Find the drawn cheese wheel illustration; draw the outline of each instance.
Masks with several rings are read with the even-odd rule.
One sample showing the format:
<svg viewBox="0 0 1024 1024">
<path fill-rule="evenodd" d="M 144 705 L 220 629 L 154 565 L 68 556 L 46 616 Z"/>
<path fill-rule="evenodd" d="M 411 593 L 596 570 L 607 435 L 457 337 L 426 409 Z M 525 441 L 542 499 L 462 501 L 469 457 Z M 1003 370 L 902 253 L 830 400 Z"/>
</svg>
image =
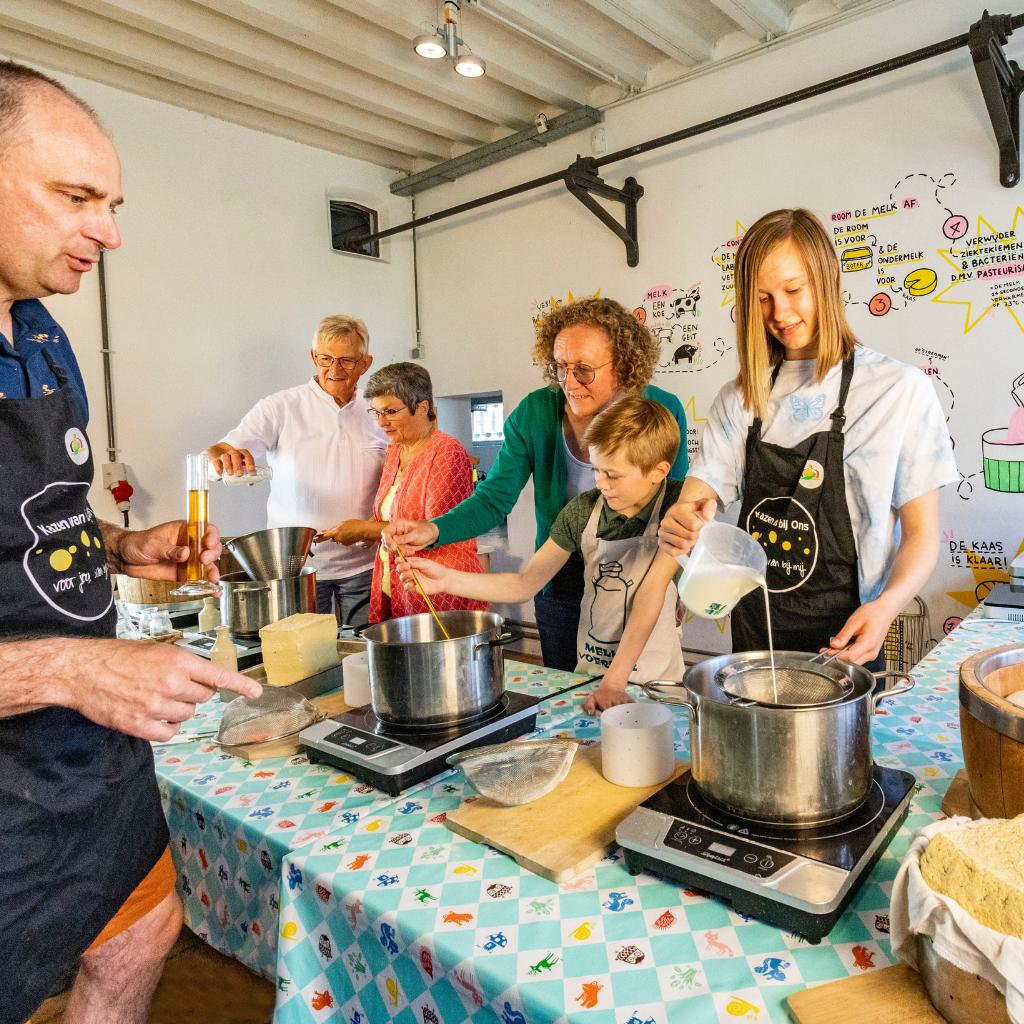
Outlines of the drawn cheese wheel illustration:
<svg viewBox="0 0 1024 1024">
<path fill-rule="evenodd" d="M 937 272 L 928 268 L 919 268 L 910 272 L 904 280 L 904 286 L 909 294 L 916 296 L 925 296 L 934 291 L 937 286 Z"/>
<path fill-rule="evenodd" d="M 848 247 L 842 251 L 841 258 L 842 271 L 849 273 L 870 269 L 873 264 L 872 249 L 868 246 Z"/>
</svg>

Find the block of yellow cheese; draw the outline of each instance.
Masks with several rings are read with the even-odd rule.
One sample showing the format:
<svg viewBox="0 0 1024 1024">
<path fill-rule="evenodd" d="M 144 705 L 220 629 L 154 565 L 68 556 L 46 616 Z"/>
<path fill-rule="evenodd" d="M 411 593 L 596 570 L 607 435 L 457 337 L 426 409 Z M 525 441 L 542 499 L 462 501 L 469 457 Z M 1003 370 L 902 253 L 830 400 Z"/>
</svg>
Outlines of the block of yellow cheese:
<svg viewBox="0 0 1024 1024">
<path fill-rule="evenodd" d="M 978 922 L 1006 935 L 1024 939 L 1024 814 L 1013 819 L 993 822 L 973 828 L 961 829 L 940 833 L 932 838 L 920 861 L 920 870 L 925 881 L 931 888 L 955 901 Z"/>
<path fill-rule="evenodd" d="M 269 684 L 275 686 L 290 685 L 339 664 L 337 649 L 337 621 L 333 614 L 299 613 L 260 628 L 260 635 L 263 662 Z"/>
</svg>

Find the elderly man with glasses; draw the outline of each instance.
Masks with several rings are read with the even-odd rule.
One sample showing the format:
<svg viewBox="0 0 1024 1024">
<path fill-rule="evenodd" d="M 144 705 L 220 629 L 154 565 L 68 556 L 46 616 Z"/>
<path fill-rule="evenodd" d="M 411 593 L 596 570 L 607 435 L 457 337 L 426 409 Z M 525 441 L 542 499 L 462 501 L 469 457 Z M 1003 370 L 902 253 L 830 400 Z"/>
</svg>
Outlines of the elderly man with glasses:
<svg viewBox="0 0 1024 1024">
<path fill-rule="evenodd" d="M 215 471 L 238 475 L 253 470 L 256 460 L 265 453 L 274 473 L 267 508 L 268 526 L 310 526 L 322 531 L 347 520 L 370 520 L 373 502 L 384 463 L 387 439 L 369 414 L 369 406 L 357 381 L 371 366 L 368 331 L 362 320 L 341 314 L 325 317 L 318 326 L 311 356 L 317 373 L 308 382 L 263 398 L 223 440 L 207 449 Z M 364 545 L 318 544 L 309 561 L 317 569 L 317 604 L 321 613 L 336 608 L 344 624 L 357 627 L 368 624 L 374 552 Z"/>
</svg>

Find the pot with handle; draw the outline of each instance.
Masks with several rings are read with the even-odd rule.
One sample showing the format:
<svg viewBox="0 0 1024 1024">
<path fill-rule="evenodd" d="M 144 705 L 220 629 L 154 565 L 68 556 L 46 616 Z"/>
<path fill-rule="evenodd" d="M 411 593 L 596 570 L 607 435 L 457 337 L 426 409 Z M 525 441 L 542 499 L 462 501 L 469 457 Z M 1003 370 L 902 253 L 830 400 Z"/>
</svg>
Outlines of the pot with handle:
<svg viewBox="0 0 1024 1024">
<path fill-rule="evenodd" d="M 437 613 L 451 639 L 445 640 L 432 615 L 426 613 L 384 621 L 362 629 L 361 636 L 366 640 L 372 705 L 378 718 L 392 726 L 409 729 L 445 729 L 471 722 L 497 708 L 504 690 L 503 647 L 522 639 L 522 631 L 504 628 L 504 619 L 495 613 L 464 610 Z"/>
<path fill-rule="evenodd" d="M 733 654 L 706 660 L 688 669 L 682 683 L 652 682 L 643 685 L 647 696 L 658 702 L 686 707 L 690 721 L 690 757 L 692 777 L 703 798 L 732 814 L 756 821 L 797 828 L 815 826 L 842 819 L 857 809 L 867 796 L 872 782 L 871 718 L 883 698 L 912 690 L 915 682 L 906 672 L 871 672 L 858 664 L 835 660 L 826 668 L 851 689 L 847 697 L 829 704 L 788 707 L 769 706 L 731 698 L 715 680 L 728 670 L 768 660 L 768 651 Z M 810 664 L 811 654 L 775 651 L 777 670 L 821 669 Z M 890 676 L 903 678 L 907 684 L 873 694 L 875 680 Z"/>
</svg>

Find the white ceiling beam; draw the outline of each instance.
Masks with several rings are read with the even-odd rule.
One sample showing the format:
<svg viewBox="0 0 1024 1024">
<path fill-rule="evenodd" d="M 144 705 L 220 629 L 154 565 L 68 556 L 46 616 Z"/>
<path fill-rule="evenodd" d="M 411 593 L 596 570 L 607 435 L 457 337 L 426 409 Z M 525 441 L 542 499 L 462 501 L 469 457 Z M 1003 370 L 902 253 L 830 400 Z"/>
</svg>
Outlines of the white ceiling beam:
<svg viewBox="0 0 1024 1024">
<path fill-rule="evenodd" d="M 598 80 L 572 63 L 477 14 L 473 15 L 471 4 L 463 0 L 460 30 L 468 48 L 486 60 L 488 77 L 537 99 L 541 103 L 564 110 L 587 102 L 590 92 Z M 438 5 L 405 0 L 397 4 L 392 0 L 326 0 L 332 5 L 393 32 L 411 51 L 412 39 L 423 31 L 422 21 L 434 24 L 438 21 Z"/>
<path fill-rule="evenodd" d="M 865 0 L 831 0 L 834 6 L 838 8 L 841 11 L 846 11 L 867 1 Z"/>
<path fill-rule="evenodd" d="M 640 87 L 647 83 L 648 64 L 631 52 L 629 45 L 630 34 L 619 30 L 620 39 L 602 37 L 589 30 L 588 19 L 581 17 L 588 9 L 577 2 L 566 5 L 550 3 L 539 4 L 530 0 L 485 0 L 483 6 L 491 8 L 537 35 L 557 45 L 629 85 Z M 466 5 L 469 17 L 462 16 L 466 32 L 475 31 L 486 22 L 483 16 L 473 17 L 473 6 Z"/>
<path fill-rule="evenodd" d="M 710 0 L 710 2 L 754 38 L 764 39 L 768 33 L 777 37 L 787 32 L 792 13 L 776 0 Z M 833 0 L 834 3 L 849 5 L 860 0 Z"/>
<path fill-rule="evenodd" d="M 433 133 L 461 143 L 480 144 L 490 141 L 494 123 L 447 105 L 435 103 L 430 97 L 368 74 L 217 13 L 189 0 L 64 0 L 68 4 L 263 74 Z"/>
<path fill-rule="evenodd" d="M 537 100 L 502 84 L 491 76 L 470 80 L 458 75 L 445 62 L 423 59 L 413 52 L 411 38 L 395 50 L 395 34 L 373 25 L 321 0 L 196 0 L 202 5 L 365 72 L 435 98 L 437 102 L 450 105 L 492 122 L 519 130 L 532 123 L 538 111 Z"/>
<path fill-rule="evenodd" d="M 449 158 L 452 144 L 440 137 L 244 69 L 115 22 L 69 7 L 58 0 L 34 0 L 30 5 L 17 0 L 0 0 L 0 24 L 44 37 L 54 42 L 132 67 L 143 72 L 275 113 L 415 156 L 430 157 L 441 160 Z"/>
<path fill-rule="evenodd" d="M 715 40 L 709 40 L 695 31 L 687 21 L 668 6 L 657 3 L 653 0 L 584 0 L 588 5 L 600 13 L 641 38 L 646 42 L 685 67 L 709 61 L 713 58 Z"/>
<path fill-rule="evenodd" d="M 59 74 L 67 74 L 97 82 L 120 90 L 328 152 L 409 173 L 422 168 L 421 161 L 385 147 L 367 143 L 299 121 L 158 78 L 59 44 L 0 25 L 0 52 L 9 57 L 39 65 Z"/>
</svg>

